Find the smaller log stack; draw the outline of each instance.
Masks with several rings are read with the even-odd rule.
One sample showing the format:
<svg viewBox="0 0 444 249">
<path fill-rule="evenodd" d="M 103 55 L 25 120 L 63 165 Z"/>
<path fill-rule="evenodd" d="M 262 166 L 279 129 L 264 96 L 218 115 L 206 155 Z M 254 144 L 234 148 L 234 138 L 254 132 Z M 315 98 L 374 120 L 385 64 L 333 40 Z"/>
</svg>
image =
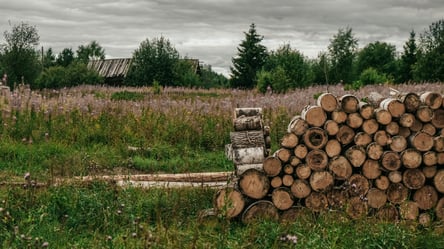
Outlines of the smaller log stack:
<svg viewBox="0 0 444 249">
<path fill-rule="evenodd" d="M 280 148 L 271 155 L 261 159 L 262 167 L 252 167 L 240 172 L 237 179 L 216 193 L 214 207 L 219 212 L 223 211 L 228 218 L 240 217 L 243 222 L 248 223 L 253 220 L 266 218 L 290 221 L 296 219 L 302 211 L 320 212 L 331 209 L 342 210 L 354 219 L 372 215 L 385 220 L 415 220 L 426 226 L 434 218 L 444 221 L 444 108 L 443 95 L 435 92 L 419 93 L 400 93 L 384 98 L 378 93 L 370 94 L 365 102 L 350 94 L 338 97 L 330 93 L 323 93 L 318 99 L 316 105 L 306 107 L 290 121 L 287 132 L 281 139 Z M 237 149 L 240 142 L 232 147 Z M 234 161 L 241 162 L 239 158 Z"/>
</svg>

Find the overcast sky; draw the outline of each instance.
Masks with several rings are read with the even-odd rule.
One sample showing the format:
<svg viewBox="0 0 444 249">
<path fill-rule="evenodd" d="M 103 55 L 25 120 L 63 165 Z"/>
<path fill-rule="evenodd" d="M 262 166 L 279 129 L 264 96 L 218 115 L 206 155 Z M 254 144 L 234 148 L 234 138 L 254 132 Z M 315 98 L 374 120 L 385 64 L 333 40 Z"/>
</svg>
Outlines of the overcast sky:
<svg viewBox="0 0 444 249">
<path fill-rule="evenodd" d="M 288 43 L 308 57 L 315 58 L 320 51 L 325 51 L 332 37 L 340 28 L 351 27 L 361 47 L 376 40 L 388 42 L 395 45 L 400 52 L 412 29 L 419 35 L 432 23 L 444 18 L 444 0 L 267 0 L 148 0 L 122 0 L 116 1 L 94 0 L 75 0 L 71 3 L 61 0 L 0 0 L 0 31 L 11 30 L 11 25 L 26 22 L 37 27 L 41 44 L 44 48 L 52 47 L 54 52 L 58 53 L 64 48 L 71 48 L 75 51 L 79 45 L 95 40 L 103 47 L 108 58 L 131 57 L 133 52 L 143 40 L 163 36 L 169 39 L 182 56 L 197 58 L 206 64 L 212 65 L 213 70 L 228 75 L 232 57 L 236 56 L 238 46 L 251 23 L 255 23 L 259 34 L 264 36 L 263 44 L 270 50 L 274 50 L 284 43 Z"/>
</svg>

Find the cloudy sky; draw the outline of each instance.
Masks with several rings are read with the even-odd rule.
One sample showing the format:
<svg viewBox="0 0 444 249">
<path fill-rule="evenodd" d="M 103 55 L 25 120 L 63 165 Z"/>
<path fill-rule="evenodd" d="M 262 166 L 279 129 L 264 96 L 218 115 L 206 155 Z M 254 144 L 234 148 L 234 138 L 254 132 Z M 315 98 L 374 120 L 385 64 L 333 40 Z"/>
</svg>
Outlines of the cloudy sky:
<svg viewBox="0 0 444 249">
<path fill-rule="evenodd" d="M 361 47 L 376 40 L 392 43 L 401 51 L 403 45 L 408 38 L 410 30 L 414 30 L 417 34 L 421 33 L 432 23 L 444 18 L 444 4 L 442 0 L 256 0 L 124 0 L 115 1 L 95 0 L 74 0 L 73 2 L 56 0 L 0 0 L 0 31 L 11 30 L 11 25 L 26 22 L 37 27 L 41 44 L 44 48 L 52 47 L 54 52 L 58 53 L 64 48 L 71 48 L 75 51 L 79 45 L 95 40 L 103 47 L 108 58 L 130 57 L 143 40 L 163 36 L 169 39 L 181 55 L 200 59 L 203 63 L 212 65 L 213 70 L 228 75 L 232 57 L 236 55 L 236 49 L 251 23 L 255 23 L 259 34 L 264 36 L 263 44 L 270 50 L 274 50 L 284 43 L 288 43 L 308 57 L 315 58 L 320 51 L 325 51 L 332 37 L 340 28 L 351 27 Z"/>
</svg>

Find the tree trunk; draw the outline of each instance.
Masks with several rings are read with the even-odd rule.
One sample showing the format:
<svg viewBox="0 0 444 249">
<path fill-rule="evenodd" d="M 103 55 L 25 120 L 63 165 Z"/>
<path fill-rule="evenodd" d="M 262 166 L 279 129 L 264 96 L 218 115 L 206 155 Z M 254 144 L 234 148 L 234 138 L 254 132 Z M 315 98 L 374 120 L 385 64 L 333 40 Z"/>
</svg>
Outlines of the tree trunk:
<svg viewBox="0 0 444 249">
<path fill-rule="evenodd" d="M 356 197 L 351 197 L 348 202 L 347 208 L 346 209 L 346 213 L 353 219 L 359 219 L 364 217 L 367 216 L 368 212 L 368 205 L 361 197 L 355 196 Z"/>
<path fill-rule="evenodd" d="M 362 102 L 360 102 L 359 105 L 359 112 L 363 119 L 364 119 L 368 120 L 373 118 L 374 114 L 374 106 L 368 103 Z"/>
<path fill-rule="evenodd" d="M 405 201 L 399 206 L 401 218 L 405 220 L 417 220 L 417 219 L 419 215 L 419 208 L 417 203 L 412 201 Z"/>
<path fill-rule="evenodd" d="M 319 171 L 323 170 L 327 167 L 328 163 L 328 157 L 325 151 L 317 149 L 316 149 L 309 151 L 306 157 L 306 164 L 314 171 Z"/>
<path fill-rule="evenodd" d="M 327 118 L 327 116 L 325 112 L 321 107 L 317 106 L 308 106 L 302 110 L 301 113 L 301 117 L 310 125 L 316 127 L 322 127 L 324 124 Z"/>
<path fill-rule="evenodd" d="M 381 157 L 384 151 L 383 152 L 383 147 L 377 143 L 376 142 L 372 142 L 366 147 L 366 151 L 368 158 L 375 160 L 379 160 Z"/>
<path fill-rule="evenodd" d="M 340 105 L 342 110 L 347 113 L 354 113 L 358 111 L 359 105 L 359 101 L 356 96 L 349 94 L 344 94 L 340 99 Z"/>
<path fill-rule="evenodd" d="M 245 224 L 250 224 L 256 222 L 261 222 L 265 220 L 275 221 L 279 221 L 279 216 L 278 209 L 274 206 L 272 202 L 264 200 L 260 200 L 255 202 L 248 207 L 246 209 L 242 215 L 242 222 Z"/>
<path fill-rule="evenodd" d="M 327 112 L 331 112 L 337 109 L 338 107 L 338 102 L 336 96 L 330 93 L 324 93 L 320 95 L 317 100 L 317 106 L 320 106 L 323 110 Z"/>
<path fill-rule="evenodd" d="M 333 186 L 334 182 L 334 178 L 332 174 L 330 172 L 326 171 L 316 171 L 311 174 L 309 182 L 312 189 L 317 192 L 324 192 L 330 190 Z"/>
<path fill-rule="evenodd" d="M 311 173 L 311 168 L 305 164 L 301 164 L 296 167 L 296 174 L 298 178 L 303 179 L 308 179 L 310 177 Z"/>
<path fill-rule="evenodd" d="M 420 169 L 416 168 L 414 169 L 406 169 L 403 174 L 402 179 L 404 184 L 407 188 L 412 189 L 414 190 L 419 189 L 424 186 L 426 179 L 425 175 L 423 173 Z"/>
<path fill-rule="evenodd" d="M 418 203 L 418 207 L 423 210 L 427 210 L 431 209 L 436 206 L 436 205 L 438 201 L 438 194 L 434 187 L 430 186 L 431 185 L 426 185 L 416 191 L 413 196 L 413 200 Z"/>
<path fill-rule="evenodd" d="M 320 128 L 316 127 L 312 127 L 307 130 L 303 136 L 303 140 L 305 145 L 310 149 L 320 149 L 324 147 L 328 140 L 328 137 L 326 131 Z"/>
<path fill-rule="evenodd" d="M 265 143 L 263 133 L 262 131 L 242 131 L 240 132 L 230 132 L 230 138 L 232 146 L 235 149 L 239 148 L 260 147 L 265 147 Z"/>
<path fill-rule="evenodd" d="M 311 188 L 308 182 L 304 180 L 300 179 L 296 179 L 293 183 L 291 187 L 291 192 L 295 198 L 301 199 L 305 198 L 310 195 L 311 191 Z"/>
<path fill-rule="evenodd" d="M 307 130 L 309 127 L 308 123 L 303 119 L 302 120 L 301 116 L 295 116 L 290 122 L 288 126 L 287 132 L 290 133 L 294 133 L 294 134 L 299 136 L 304 134 Z"/>
<path fill-rule="evenodd" d="M 332 120 L 339 124 L 345 123 L 345 122 L 347 118 L 347 113 L 342 110 L 336 110 L 331 113 L 331 120 Z"/>
<path fill-rule="evenodd" d="M 384 168 L 389 171 L 393 171 L 398 170 L 401 166 L 401 162 L 400 157 L 398 153 L 393 151 L 385 151 L 382 156 L 381 158 L 381 162 L 380 162 L 383 167 Z"/>
<path fill-rule="evenodd" d="M 381 108 L 377 108 L 375 111 L 375 117 L 378 123 L 382 125 L 386 125 L 390 123 L 392 120 L 392 116 L 389 111 L 385 110 Z"/>
<path fill-rule="evenodd" d="M 362 146 L 356 145 L 354 145 L 345 151 L 345 156 L 354 168 L 355 167 L 361 167 L 364 162 L 365 162 L 366 158 L 366 153 L 364 147 Z"/>
<path fill-rule="evenodd" d="M 299 144 L 295 147 L 294 152 L 295 156 L 300 159 L 305 159 L 306 156 L 308 152 L 308 149 L 306 145 L 302 144 Z"/>
<path fill-rule="evenodd" d="M 396 152 L 400 152 L 404 151 L 407 147 L 407 142 L 406 138 L 402 136 L 397 135 L 392 137 L 391 138 L 391 142 L 389 146 L 391 150 Z"/>
<path fill-rule="evenodd" d="M 346 125 L 341 125 L 337 134 L 336 133 L 336 138 L 342 145 L 346 145 L 351 143 L 354 140 L 355 132 L 353 129 Z"/>
<path fill-rule="evenodd" d="M 362 125 L 364 120 L 363 119 L 358 112 L 354 112 L 356 113 L 352 113 L 348 114 L 346 122 L 347 125 L 353 129 L 358 129 Z"/>
<path fill-rule="evenodd" d="M 239 215 L 243 210 L 246 204 L 246 200 L 240 191 L 234 188 L 230 187 L 226 187 L 217 191 L 214 200 L 214 206 L 219 214 L 221 212 L 228 218 L 233 218 Z"/>
<path fill-rule="evenodd" d="M 270 187 L 270 183 L 268 178 L 265 173 L 254 169 L 249 169 L 242 174 L 239 179 L 239 187 L 242 193 L 249 197 L 253 199 L 261 199 L 266 196 Z"/>
<path fill-rule="evenodd" d="M 334 139 L 329 139 L 324 149 L 327 154 L 327 156 L 331 158 L 336 156 L 340 155 L 342 148 L 342 147 L 338 140 Z"/>
<path fill-rule="evenodd" d="M 387 191 L 387 196 L 389 201 L 394 204 L 400 204 L 406 200 L 407 200 L 409 194 L 409 190 L 401 183 L 391 183 L 388 188 Z"/>
<path fill-rule="evenodd" d="M 233 123 L 234 125 L 234 130 L 237 131 L 256 130 L 262 130 L 263 126 L 261 117 L 259 116 L 254 116 L 248 117 L 244 116 L 240 116 L 240 117 L 234 119 Z"/>
<path fill-rule="evenodd" d="M 379 128 L 379 123 L 375 120 L 377 119 L 367 119 L 369 120 L 364 120 L 363 125 L 362 123 L 361 129 L 366 133 L 370 135 L 371 135 L 377 132 Z"/>
<path fill-rule="evenodd" d="M 328 168 L 333 174 L 334 178 L 338 180 L 347 180 L 352 174 L 353 169 L 350 163 L 345 157 L 340 155 L 331 159 L 329 163 Z"/>
<path fill-rule="evenodd" d="M 418 94 L 412 92 L 410 93 L 402 94 L 400 98 L 400 99 L 403 103 L 405 106 L 406 111 L 412 113 L 416 112 L 417 108 L 419 107 L 421 103 L 420 98 L 418 95 Z"/>
<path fill-rule="evenodd" d="M 375 186 L 379 189 L 384 191 L 388 189 L 390 185 L 390 181 L 387 176 L 382 175 L 375 179 Z"/>
<path fill-rule="evenodd" d="M 428 91 L 430 92 L 426 92 L 420 95 L 420 99 L 422 103 L 434 110 L 439 108 L 442 107 L 443 99 L 441 94 L 436 92 L 432 92 Z"/>
<path fill-rule="evenodd" d="M 371 159 L 367 159 L 364 163 L 362 167 L 362 173 L 366 178 L 371 180 L 376 179 L 381 175 L 381 172 L 378 161 Z"/>
<path fill-rule="evenodd" d="M 298 136 L 293 133 L 286 133 L 282 138 L 280 144 L 283 147 L 289 149 L 293 149 L 298 145 L 299 141 L 299 140 Z"/>
<path fill-rule="evenodd" d="M 424 152 L 428 151 L 432 149 L 434 144 L 433 137 L 428 134 L 424 132 L 420 131 L 409 137 L 410 142 L 411 146 L 419 151 Z"/>
<path fill-rule="evenodd" d="M 282 169 L 282 164 L 278 157 L 270 156 L 272 157 L 267 157 L 263 162 L 263 170 L 267 176 L 272 177 L 276 176 L 280 173 Z"/>
<path fill-rule="evenodd" d="M 419 151 L 414 148 L 408 148 L 402 152 L 401 153 L 401 162 L 404 167 L 412 169 L 415 168 L 417 168 L 421 165 L 422 161 L 422 155 Z"/>
<path fill-rule="evenodd" d="M 406 112 L 405 107 L 403 103 L 397 99 L 393 98 L 386 98 L 380 103 L 380 107 L 385 110 L 386 110 L 390 113 L 392 117 L 397 118 L 398 118 L 403 114 Z"/>
<path fill-rule="evenodd" d="M 316 192 L 311 192 L 309 196 L 305 199 L 305 203 L 306 207 L 315 212 L 320 212 L 326 210 L 328 207 L 328 200 L 325 194 Z"/>
<path fill-rule="evenodd" d="M 385 205 L 387 201 L 387 196 L 384 191 L 381 190 L 377 188 L 370 188 L 366 196 L 369 207 L 373 208 L 378 209 Z"/>
<path fill-rule="evenodd" d="M 260 163 L 263 161 L 264 157 L 264 147 L 252 147 L 248 148 L 233 148 L 232 151 L 233 162 L 236 164 L 255 164 Z"/>
<path fill-rule="evenodd" d="M 350 196 L 353 196 L 364 197 L 370 188 L 370 183 L 368 179 L 363 176 L 359 174 L 354 174 L 349 178 L 348 183 L 349 187 L 348 191 Z"/>
<path fill-rule="evenodd" d="M 324 124 L 324 129 L 327 133 L 330 136 L 334 136 L 338 133 L 339 129 L 339 124 L 332 120 L 327 120 Z"/>
<path fill-rule="evenodd" d="M 275 207 L 280 210 L 286 210 L 293 206 L 294 201 L 291 193 L 289 189 L 285 187 L 279 187 L 281 188 L 274 189 L 271 196 L 272 201 Z"/>
</svg>

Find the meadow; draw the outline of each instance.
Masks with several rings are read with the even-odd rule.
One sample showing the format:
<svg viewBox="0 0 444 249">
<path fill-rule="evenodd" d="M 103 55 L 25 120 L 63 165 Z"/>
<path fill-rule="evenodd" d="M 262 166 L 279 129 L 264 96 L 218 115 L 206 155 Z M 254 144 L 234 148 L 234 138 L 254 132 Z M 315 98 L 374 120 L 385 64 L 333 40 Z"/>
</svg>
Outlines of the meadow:
<svg viewBox="0 0 444 249">
<path fill-rule="evenodd" d="M 37 183 L 50 183 L 56 178 L 101 174 L 166 173 L 233 171 L 233 164 L 225 158 L 224 147 L 229 141 L 229 133 L 232 129 L 233 110 L 237 107 L 263 107 L 265 123 L 271 127 L 272 149 L 277 148 L 291 118 L 300 112 L 305 105 L 314 103 L 321 92 L 329 91 L 338 96 L 349 93 L 365 99 L 374 90 L 388 97 L 390 87 L 406 92 L 444 91 L 441 83 L 386 85 L 376 85 L 348 91 L 342 86 L 315 86 L 282 94 L 262 94 L 252 90 L 163 88 L 159 94 L 151 88 L 137 88 L 93 86 L 82 86 L 57 90 L 32 91 L 24 85 L 9 93 L 3 90 L 0 99 L 1 116 L 0 145 L 0 244 L 5 248 L 283 248 L 444 248 L 442 223 L 437 223 L 427 228 L 413 223 L 376 221 L 371 219 L 349 220 L 339 212 L 329 212 L 317 215 L 309 214 L 290 224 L 280 224 L 266 221 L 252 225 L 243 225 L 239 222 L 219 217 L 215 220 L 200 220 L 199 215 L 202 210 L 212 207 L 212 200 L 215 190 L 206 188 L 184 189 L 152 189 L 120 188 L 112 183 L 96 182 L 39 188 Z"/>
</svg>

